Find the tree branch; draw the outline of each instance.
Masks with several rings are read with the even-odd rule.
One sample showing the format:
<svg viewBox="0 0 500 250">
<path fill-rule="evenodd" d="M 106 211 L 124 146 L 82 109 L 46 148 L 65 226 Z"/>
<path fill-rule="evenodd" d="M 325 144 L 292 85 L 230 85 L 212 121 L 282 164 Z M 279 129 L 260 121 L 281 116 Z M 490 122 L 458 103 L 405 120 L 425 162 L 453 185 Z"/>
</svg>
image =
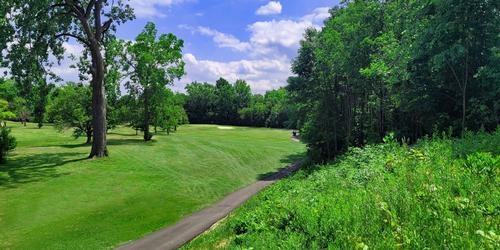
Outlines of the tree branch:
<svg viewBox="0 0 500 250">
<path fill-rule="evenodd" d="M 87 6 L 86 8 L 85 15 L 86 18 L 89 18 L 92 12 L 92 8 L 93 8 L 96 2 L 96 0 L 91 0 Z"/>
<path fill-rule="evenodd" d="M 73 0 L 66 0 L 66 4 L 73 10 L 78 17 L 84 17 L 84 13 L 85 15 L 83 8 L 75 3 Z"/>
<path fill-rule="evenodd" d="M 113 21 L 113 19 L 110 19 L 106 21 L 102 26 L 102 33 L 103 35 L 106 34 L 106 33 L 109 29 L 110 28 Z"/>
<path fill-rule="evenodd" d="M 89 42 L 85 40 L 85 39 L 80 36 L 74 34 L 68 33 L 62 33 L 55 36 L 56 39 L 62 37 L 66 36 L 68 37 L 72 37 L 89 46 L 90 46 Z"/>
</svg>

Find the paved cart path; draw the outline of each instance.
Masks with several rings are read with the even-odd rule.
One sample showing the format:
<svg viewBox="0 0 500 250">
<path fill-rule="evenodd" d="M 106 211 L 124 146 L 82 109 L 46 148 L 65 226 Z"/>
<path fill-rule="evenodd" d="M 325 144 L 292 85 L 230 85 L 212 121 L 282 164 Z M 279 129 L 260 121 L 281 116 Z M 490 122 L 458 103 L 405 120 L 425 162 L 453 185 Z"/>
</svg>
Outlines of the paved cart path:
<svg viewBox="0 0 500 250">
<path fill-rule="evenodd" d="M 118 250 L 153 250 L 160 249 L 165 250 L 178 248 L 185 244 L 207 230 L 214 224 L 228 215 L 232 211 L 261 190 L 275 182 L 289 175 L 300 168 L 301 163 L 297 162 L 289 166 L 244 188 L 232 193 L 216 204 L 197 212 L 185 218 L 173 225 L 151 234 L 141 239 L 130 242 L 122 246 L 118 247 Z"/>
</svg>

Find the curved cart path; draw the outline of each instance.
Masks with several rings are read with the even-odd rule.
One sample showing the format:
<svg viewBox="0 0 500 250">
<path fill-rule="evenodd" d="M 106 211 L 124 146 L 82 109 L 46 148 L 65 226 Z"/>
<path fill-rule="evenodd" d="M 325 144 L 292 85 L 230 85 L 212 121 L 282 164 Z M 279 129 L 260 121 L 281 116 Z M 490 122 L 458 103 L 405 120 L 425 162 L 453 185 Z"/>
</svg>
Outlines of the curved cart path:
<svg viewBox="0 0 500 250">
<path fill-rule="evenodd" d="M 301 162 L 297 162 L 282 169 L 277 172 L 254 183 L 227 196 L 221 201 L 213 205 L 195 213 L 170 226 L 153 233 L 143 238 L 126 244 L 117 248 L 119 250 L 136 250 L 177 249 L 207 230 L 214 224 L 228 215 L 232 211 L 261 190 L 279 180 L 289 175 L 300 168 Z"/>
</svg>

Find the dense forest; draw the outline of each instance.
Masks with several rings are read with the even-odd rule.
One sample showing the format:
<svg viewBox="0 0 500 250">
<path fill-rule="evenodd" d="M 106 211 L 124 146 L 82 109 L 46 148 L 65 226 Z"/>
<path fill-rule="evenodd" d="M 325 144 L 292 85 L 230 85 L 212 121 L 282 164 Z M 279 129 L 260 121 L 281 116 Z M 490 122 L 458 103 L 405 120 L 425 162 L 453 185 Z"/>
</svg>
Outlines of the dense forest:
<svg viewBox="0 0 500 250">
<path fill-rule="evenodd" d="M 310 29 L 306 32 L 297 57 L 293 63 L 293 72 L 297 75 L 290 78 L 287 89 L 297 106 L 299 121 L 303 140 L 307 143 L 314 158 L 328 160 L 351 147 L 380 142 L 391 131 L 398 137 L 413 142 L 418 138 L 436 131 L 452 130 L 454 135 L 461 135 L 467 130 L 494 130 L 499 123 L 500 107 L 500 28 L 499 1 L 483 0 L 464 1 L 441 0 L 437 1 L 348 1 L 330 10 L 331 16 L 321 30 Z"/>
</svg>

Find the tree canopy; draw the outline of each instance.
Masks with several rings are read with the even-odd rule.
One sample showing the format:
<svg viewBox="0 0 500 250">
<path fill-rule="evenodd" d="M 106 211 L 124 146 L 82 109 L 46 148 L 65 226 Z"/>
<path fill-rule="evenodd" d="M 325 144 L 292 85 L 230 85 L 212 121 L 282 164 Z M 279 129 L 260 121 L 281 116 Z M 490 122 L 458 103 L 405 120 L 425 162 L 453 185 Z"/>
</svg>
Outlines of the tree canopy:
<svg viewBox="0 0 500 250">
<path fill-rule="evenodd" d="M 305 33 L 298 55 L 293 63 L 292 70 L 296 75 L 289 78 L 287 87 L 298 114 L 298 121 L 304 141 L 309 145 L 312 156 L 319 160 L 331 159 L 351 146 L 360 146 L 367 143 L 380 142 L 391 130 L 399 138 L 414 141 L 424 135 L 450 128 L 458 135 L 467 129 L 477 130 L 482 128 L 491 131 L 499 124 L 500 92 L 498 54 L 500 23 L 498 3 L 489 0 L 459 1 L 440 0 L 436 1 L 348 1 L 330 10 L 331 16 L 321 30 L 310 29 Z"/>
<path fill-rule="evenodd" d="M 82 44 L 90 54 L 91 62 L 88 66 L 91 75 L 93 131 L 94 137 L 90 157 L 102 157 L 107 155 L 106 140 L 106 132 L 107 128 L 106 113 L 107 104 L 104 83 L 105 73 L 105 66 L 102 53 L 104 42 L 112 33 L 118 25 L 134 18 L 133 11 L 127 3 L 121 0 L 87 0 L 83 1 L 65 0 L 11 0 L 1 2 L 0 41 L 4 49 L 10 43 L 4 62 L 9 68 L 17 84 L 21 85 L 21 91 L 24 97 L 30 94 L 35 84 L 43 84 L 47 77 L 58 78 L 49 71 L 53 63 L 50 56 L 54 56 L 58 62 L 63 58 L 64 50 L 63 44 L 71 38 Z"/>
<path fill-rule="evenodd" d="M 150 125 L 153 121 L 159 115 L 155 106 L 160 105 L 165 98 L 161 98 L 161 94 L 165 92 L 165 87 L 184 75 L 184 63 L 182 59 L 182 53 L 183 41 L 178 39 L 174 34 L 163 34 L 158 37 L 157 30 L 154 24 L 150 22 L 146 24 L 143 32 L 139 34 L 134 43 L 130 42 L 126 45 L 127 49 L 124 61 L 124 70 L 130 72 L 130 81 L 127 82 L 126 86 L 129 90 L 129 94 L 133 95 L 137 95 L 143 106 L 142 113 L 143 122 L 142 127 L 145 142 L 151 140 Z"/>
</svg>

